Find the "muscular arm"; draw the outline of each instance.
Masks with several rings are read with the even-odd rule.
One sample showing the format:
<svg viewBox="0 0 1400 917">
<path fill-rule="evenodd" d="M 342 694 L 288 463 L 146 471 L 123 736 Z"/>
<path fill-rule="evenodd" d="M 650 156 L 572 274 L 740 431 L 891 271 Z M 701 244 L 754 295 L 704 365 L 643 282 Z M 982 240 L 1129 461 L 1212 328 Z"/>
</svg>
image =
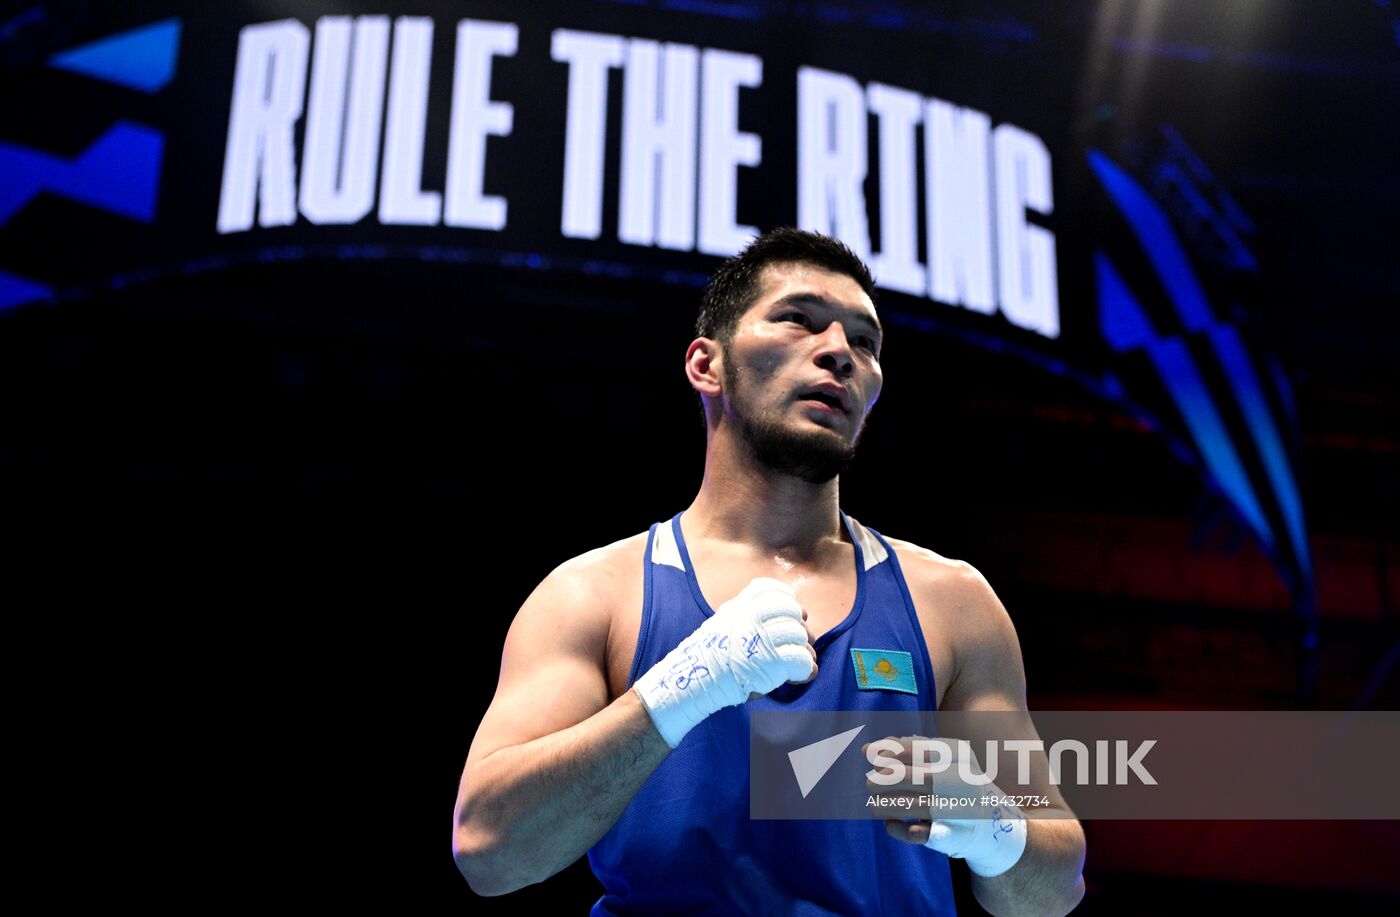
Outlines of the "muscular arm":
<svg viewBox="0 0 1400 917">
<path fill-rule="evenodd" d="M 457 807 L 454 852 L 458 867 L 476 892 L 485 895 L 503 894 L 550 877 L 580 857 L 608 831 L 670 749 L 656 732 L 636 693 L 631 690 L 603 710 L 579 724 L 519 746 L 503 748 L 468 767 Z"/>
<path fill-rule="evenodd" d="M 974 568 L 939 558 L 937 570 L 926 559 L 920 576 L 918 561 L 904 563 L 915 568 L 909 579 L 916 601 L 950 603 L 953 609 L 951 634 L 956 675 L 946 689 L 940 709 L 964 711 L 1026 711 L 1025 674 L 1019 643 L 1009 615 L 985 579 Z M 1085 854 L 1085 838 L 1079 822 L 1073 818 L 1056 787 L 1047 784 L 1023 791 L 1049 795 L 1052 805 L 1039 810 L 1056 809 L 1067 817 L 1039 817 L 1027 819 L 1026 849 L 1017 862 L 1008 872 L 989 878 L 972 874 L 972 890 L 979 903 L 991 914 L 1006 917 L 1067 914 L 1079 903 L 1084 893 L 1082 870 Z M 893 836 L 910 843 L 923 843 L 928 837 L 927 822 L 910 826 L 896 821 L 888 827 Z M 1039 738 L 1028 721 L 1023 739 Z"/>
<path fill-rule="evenodd" d="M 566 564 L 546 579 L 521 609 L 508 634 L 497 693 L 475 737 L 461 781 L 454 825 L 454 851 L 460 870 L 479 894 L 501 894 L 549 877 L 585 852 L 610 829 L 657 766 L 694 726 L 715 711 L 767 692 L 783 682 L 809 680 L 816 675 L 816 658 L 803 612 L 791 588 L 771 578 L 756 578 L 636 681 L 637 685 L 609 705 L 606 672 L 607 644 L 614 611 L 630 594 L 627 584 L 640 556 L 629 558 L 625 542 Z"/>
<path fill-rule="evenodd" d="M 608 831 L 649 776 L 670 752 L 635 692 L 630 690 L 609 704 L 604 660 L 612 608 L 622 589 L 615 564 L 595 553 L 562 566 L 543 582 L 521 608 L 507 636 L 497 692 L 475 736 L 461 780 L 454 817 L 453 855 L 460 870 L 477 894 L 499 895 L 548 878 L 577 859 Z"/>
</svg>

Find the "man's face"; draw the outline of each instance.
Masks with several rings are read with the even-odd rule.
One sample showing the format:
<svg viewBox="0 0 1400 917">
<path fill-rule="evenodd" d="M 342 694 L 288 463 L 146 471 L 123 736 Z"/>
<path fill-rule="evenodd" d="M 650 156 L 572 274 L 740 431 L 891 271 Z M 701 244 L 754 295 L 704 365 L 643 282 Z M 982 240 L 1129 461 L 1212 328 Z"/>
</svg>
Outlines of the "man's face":
<svg viewBox="0 0 1400 917">
<path fill-rule="evenodd" d="M 878 359 L 882 335 L 872 302 L 854 278 L 803 262 L 768 264 L 759 276 L 759 294 L 753 306 L 741 317 L 722 359 L 725 411 L 762 465 L 812 483 L 822 483 L 838 475 L 852 459 L 865 421 L 880 392 L 883 378 Z"/>
</svg>

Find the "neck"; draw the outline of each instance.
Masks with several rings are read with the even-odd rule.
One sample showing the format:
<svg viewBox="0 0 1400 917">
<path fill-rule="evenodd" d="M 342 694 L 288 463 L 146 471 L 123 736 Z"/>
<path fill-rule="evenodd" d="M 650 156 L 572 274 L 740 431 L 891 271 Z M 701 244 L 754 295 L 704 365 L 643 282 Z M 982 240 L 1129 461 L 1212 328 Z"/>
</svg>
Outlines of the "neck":
<svg viewBox="0 0 1400 917">
<path fill-rule="evenodd" d="M 699 493 L 685 513 L 686 528 L 701 538 L 747 545 L 765 553 L 774 552 L 802 560 L 816 560 L 822 551 L 844 538 L 839 509 L 839 476 L 817 485 L 789 475 L 779 474 L 758 463 L 749 450 L 724 428 L 712 432 L 707 447 L 704 475 Z"/>
</svg>

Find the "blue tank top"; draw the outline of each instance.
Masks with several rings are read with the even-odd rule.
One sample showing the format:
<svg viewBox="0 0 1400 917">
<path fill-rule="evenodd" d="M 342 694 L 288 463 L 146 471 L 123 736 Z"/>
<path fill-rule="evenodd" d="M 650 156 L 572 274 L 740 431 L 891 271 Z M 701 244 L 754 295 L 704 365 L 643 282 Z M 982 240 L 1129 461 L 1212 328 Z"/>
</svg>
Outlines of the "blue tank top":
<svg viewBox="0 0 1400 917">
<path fill-rule="evenodd" d="M 806 685 L 784 684 L 766 696 L 716 712 L 694 728 L 650 777 L 612 828 L 588 853 L 590 864 L 606 891 L 592 909 L 592 915 L 674 914 L 895 915 L 954 915 L 949 859 L 939 852 L 889 838 L 882 821 L 751 820 L 749 816 L 749 718 L 751 710 L 935 710 L 935 678 L 912 602 L 893 549 L 878 533 L 841 514 L 855 548 L 857 588 L 854 604 L 846 619 L 814 642 L 821 671 Z M 713 613 L 698 584 L 677 516 L 651 527 L 644 563 L 644 608 L 628 688 Z M 913 660 L 917 693 L 859 689 L 851 649 L 904 650 Z"/>
</svg>

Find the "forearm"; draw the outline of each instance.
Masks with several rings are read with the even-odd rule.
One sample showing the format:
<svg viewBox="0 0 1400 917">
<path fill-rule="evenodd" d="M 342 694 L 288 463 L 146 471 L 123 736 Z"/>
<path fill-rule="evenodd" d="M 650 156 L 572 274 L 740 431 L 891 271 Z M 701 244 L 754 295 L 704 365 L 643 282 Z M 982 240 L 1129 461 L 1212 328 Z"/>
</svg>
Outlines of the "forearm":
<svg viewBox="0 0 1400 917">
<path fill-rule="evenodd" d="M 972 874 L 973 894 L 986 911 L 997 917 L 1039 917 L 1066 914 L 1078 904 L 1084 893 L 1082 874 L 1085 852 L 1085 838 L 1079 822 L 1073 819 L 1036 818 L 1027 820 L 1026 847 L 1016 865 L 1003 874 L 989 878 Z"/>
<path fill-rule="evenodd" d="M 499 749 L 473 765 L 466 774 L 457 808 L 454 847 L 459 868 L 478 894 L 502 894 L 542 880 L 563 869 L 592 847 L 612 826 L 653 771 L 671 751 L 652 724 L 650 716 L 634 691 L 628 691 L 607 707 L 578 724 L 520 745 Z"/>
</svg>

